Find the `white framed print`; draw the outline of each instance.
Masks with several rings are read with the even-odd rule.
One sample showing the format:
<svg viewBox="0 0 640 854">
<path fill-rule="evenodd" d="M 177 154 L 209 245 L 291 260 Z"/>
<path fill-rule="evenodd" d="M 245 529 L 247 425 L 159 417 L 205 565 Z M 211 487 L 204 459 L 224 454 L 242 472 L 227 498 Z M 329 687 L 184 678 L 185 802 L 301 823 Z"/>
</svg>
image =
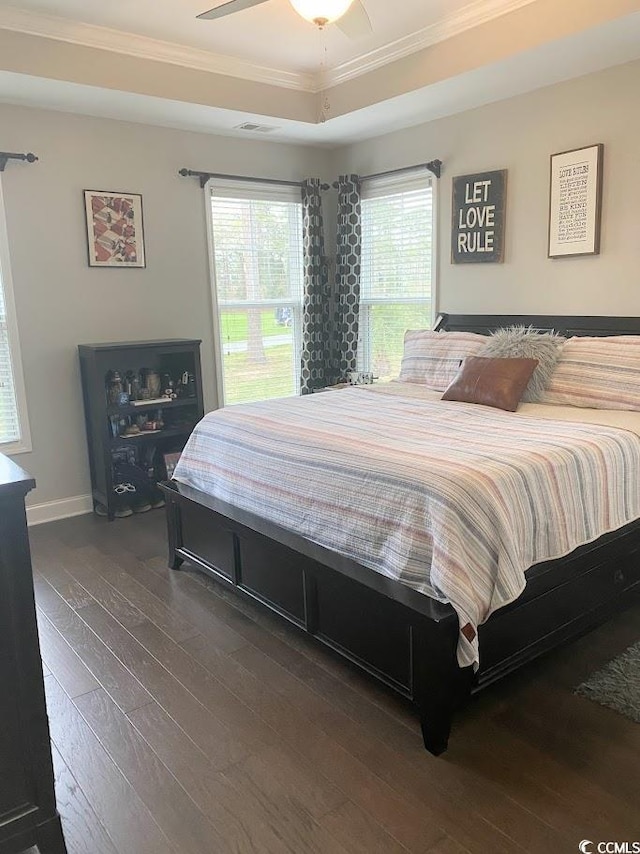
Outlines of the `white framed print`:
<svg viewBox="0 0 640 854">
<path fill-rule="evenodd" d="M 146 267 L 145 255 L 141 195 L 123 192 L 85 190 L 84 194 L 87 234 L 89 267 Z"/>
<path fill-rule="evenodd" d="M 550 170 L 549 232 L 548 257 L 557 258 L 568 256 L 600 254 L 600 243 L 604 144 L 598 144 L 551 155 Z"/>
</svg>

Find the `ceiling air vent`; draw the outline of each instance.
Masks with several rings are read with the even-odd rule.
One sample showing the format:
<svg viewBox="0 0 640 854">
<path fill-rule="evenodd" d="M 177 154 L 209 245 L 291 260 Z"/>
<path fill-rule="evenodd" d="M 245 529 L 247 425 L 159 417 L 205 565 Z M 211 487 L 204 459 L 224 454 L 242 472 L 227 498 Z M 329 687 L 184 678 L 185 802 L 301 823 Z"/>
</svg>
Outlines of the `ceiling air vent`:
<svg viewBox="0 0 640 854">
<path fill-rule="evenodd" d="M 277 127 L 273 126 L 262 125 L 250 122 L 247 122 L 234 127 L 237 129 L 257 133 L 269 133 L 277 129 Z"/>
</svg>

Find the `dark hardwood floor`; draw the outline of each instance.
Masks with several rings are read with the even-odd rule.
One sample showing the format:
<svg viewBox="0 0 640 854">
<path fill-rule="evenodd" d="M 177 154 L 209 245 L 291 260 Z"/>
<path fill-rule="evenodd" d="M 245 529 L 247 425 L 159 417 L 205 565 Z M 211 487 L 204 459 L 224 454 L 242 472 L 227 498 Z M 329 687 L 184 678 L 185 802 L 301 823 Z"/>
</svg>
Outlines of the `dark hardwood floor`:
<svg viewBox="0 0 640 854">
<path fill-rule="evenodd" d="M 605 626 L 484 693 L 458 717 L 447 754 L 437 759 L 423 751 L 417 718 L 401 702 L 276 617 L 246 603 L 195 571 L 173 572 L 166 568 L 163 511 L 110 522 L 90 515 L 30 529 L 58 798 L 70 854 L 281 854 L 442 854 L 520 852 L 577 852 L 580 840 L 640 840 L 640 726 L 571 692 L 576 683 L 640 637 L 640 604 L 636 604 Z"/>
</svg>

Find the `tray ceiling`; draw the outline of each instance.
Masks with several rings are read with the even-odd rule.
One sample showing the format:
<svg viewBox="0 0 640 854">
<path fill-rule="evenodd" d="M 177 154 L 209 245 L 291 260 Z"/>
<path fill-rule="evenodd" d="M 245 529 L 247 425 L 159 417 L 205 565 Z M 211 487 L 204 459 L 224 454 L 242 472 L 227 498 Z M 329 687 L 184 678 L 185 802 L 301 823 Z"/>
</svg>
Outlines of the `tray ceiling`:
<svg viewBox="0 0 640 854">
<path fill-rule="evenodd" d="M 374 35 L 355 43 L 330 25 L 322 34 L 296 14 L 287 0 L 273 0 L 218 21 L 197 21 L 195 15 L 217 4 L 215 0 L 110 0 L 102 4 L 81 0 L 0 0 L 0 101 L 229 135 L 247 134 L 237 129 L 244 121 L 268 126 L 269 138 L 332 146 L 417 124 L 640 57 L 640 0 L 607 0 L 607 4 L 570 0 L 423 0 L 364 0 L 374 27 Z"/>
<path fill-rule="evenodd" d="M 272 0 L 259 6 L 216 20 L 196 20 L 197 13 L 221 4 L 221 0 L 156 0 L 98 3 L 85 0 L 0 0 L 0 12 L 4 9 L 10 21 L 12 12 L 30 12 L 33 29 L 52 27 L 81 41 L 92 33 L 81 24 L 109 29 L 111 42 L 116 45 L 121 32 L 123 46 L 131 43 L 131 36 L 169 42 L 285 72 L 312 74 L 323 68 L 334 68 L 374 54 L 383 61 L 387 52 L 389 59 L 397 58 L 398 51 L 409 52 L 418 48 L 424 39 L 431 41 L 447 36 L 450 31 L 471 26 L 530 3 L 535 0 L 404 0 L 395 3 L 388 0 L 363 0 L 372 23 L 374 33 L 363 39 L 352 41 L 338 29 L 330 25 L 321 32 L 298 15 L 287 0 Z M 29 16 L 14 15 L 14 20 L 29 30 Z"/>
</svg>

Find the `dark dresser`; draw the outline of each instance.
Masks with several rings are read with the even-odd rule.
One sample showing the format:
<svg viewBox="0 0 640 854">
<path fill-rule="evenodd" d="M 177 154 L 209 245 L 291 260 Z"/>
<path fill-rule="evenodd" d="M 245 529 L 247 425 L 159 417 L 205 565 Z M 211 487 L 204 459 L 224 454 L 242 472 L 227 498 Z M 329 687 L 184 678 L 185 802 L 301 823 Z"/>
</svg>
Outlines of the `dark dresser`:
<svg viewBox="0 0 640 854">
<path fill-rule="evenodd" d="M 26 495 L 35 485 L 34 480 L 4 455 L 0 454 L 0 812 L 0 854 L 15 854 L 37 844 L 41 854 L 66 854 L 66 847 L 56 806 L 48 722 L 45 703 L 44 685 L 35 615 L 33 583 L 24 501 Z"/>
</svg>

